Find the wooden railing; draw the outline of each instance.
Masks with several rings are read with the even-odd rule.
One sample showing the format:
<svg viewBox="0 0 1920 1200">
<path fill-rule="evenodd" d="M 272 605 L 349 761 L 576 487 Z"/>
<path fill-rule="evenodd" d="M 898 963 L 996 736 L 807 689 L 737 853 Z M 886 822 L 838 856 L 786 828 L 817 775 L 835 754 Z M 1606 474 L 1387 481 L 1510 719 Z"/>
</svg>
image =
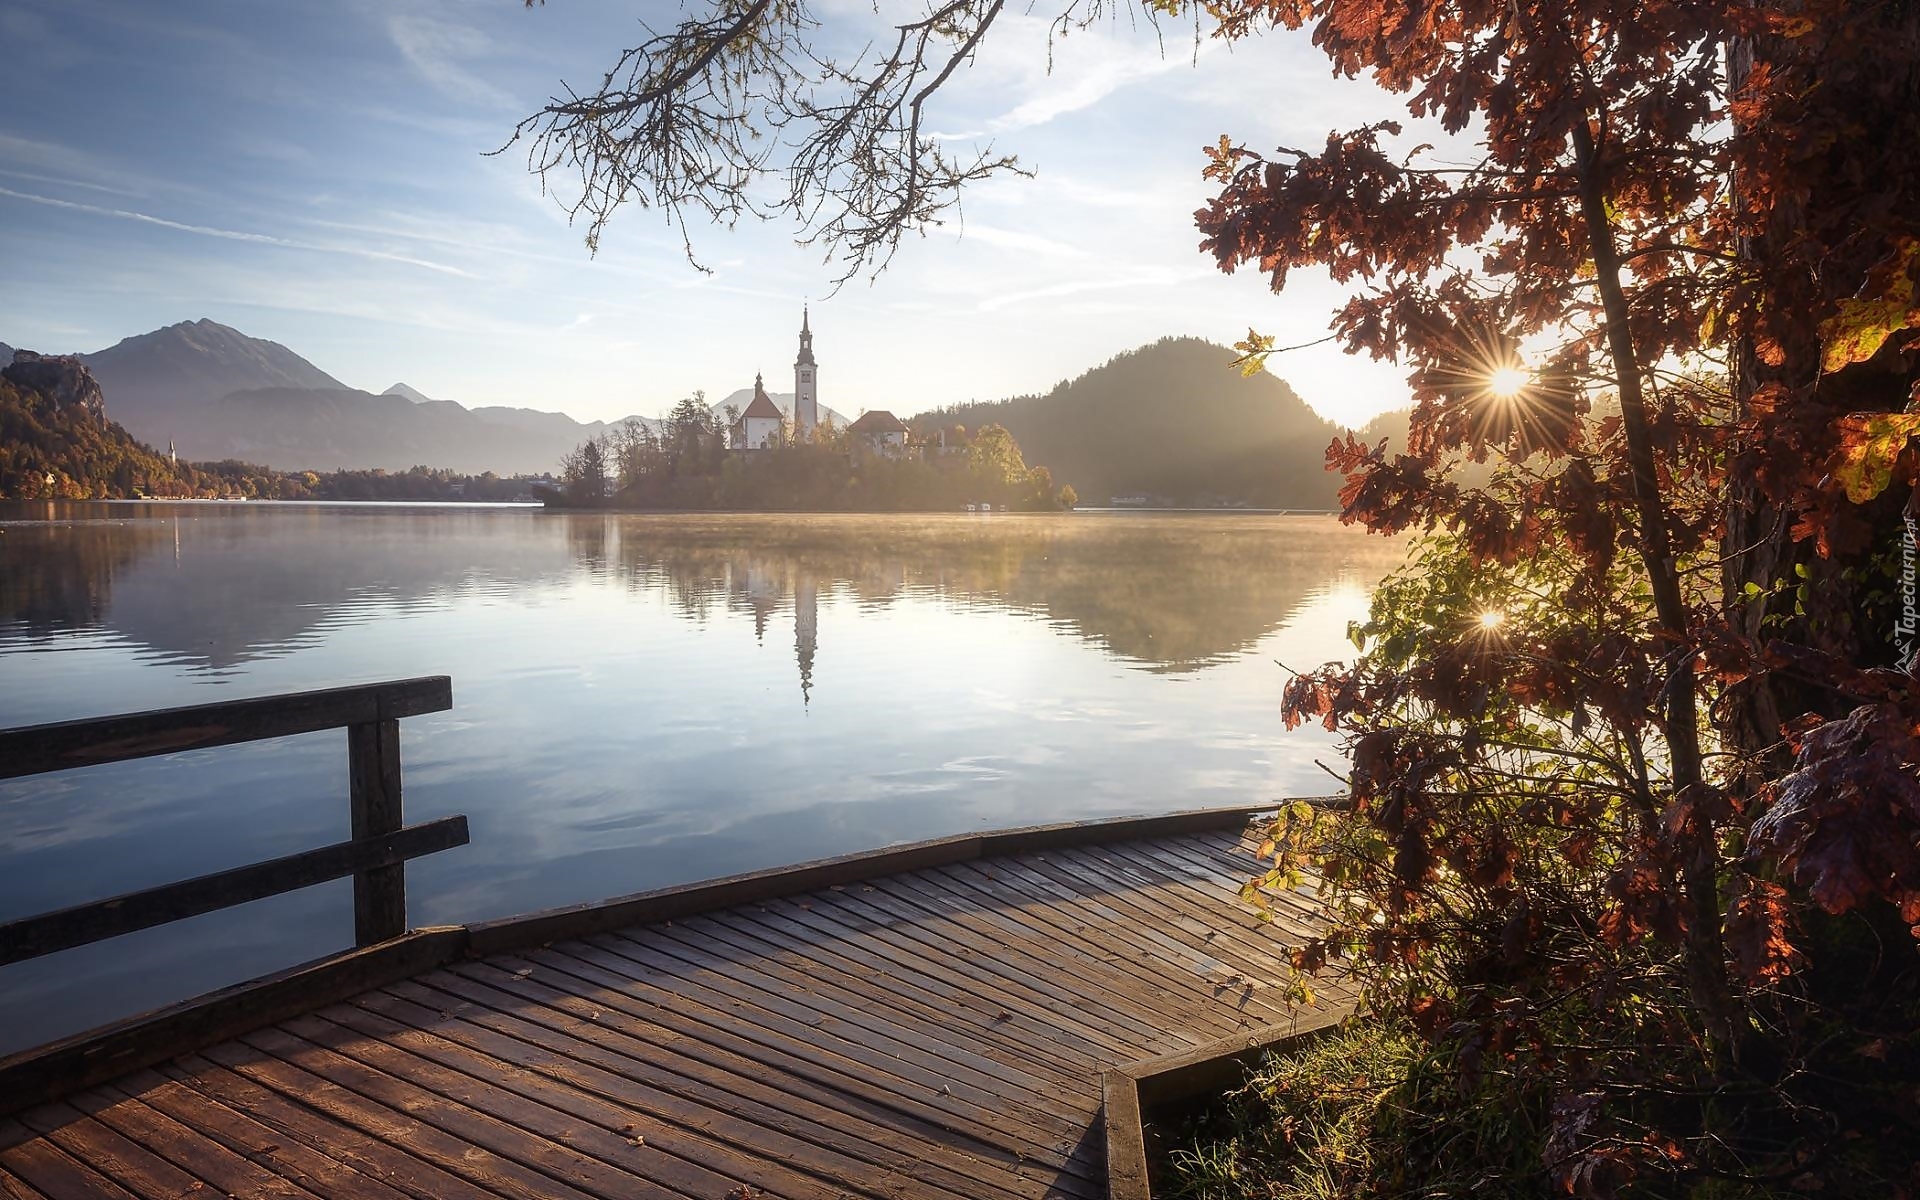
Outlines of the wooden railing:
<svg viewBox="0 0 1920 1200">
<path fill-rule="evenodd" d="M 437 676 L 42 725 L 0 731 L 0 780 L 344 727 L 347 731 L 352 839 L 317 849 L 0 924 L 0 966 L 352 875 L 356 944 L 364 947 L 403 935 L 407 930 L 404 861 L 468 843 L 467 818 L 457 815 L 413 826 L 403 825 L 399 719 L 452 708 L 450 678 Z"/>
</svg>

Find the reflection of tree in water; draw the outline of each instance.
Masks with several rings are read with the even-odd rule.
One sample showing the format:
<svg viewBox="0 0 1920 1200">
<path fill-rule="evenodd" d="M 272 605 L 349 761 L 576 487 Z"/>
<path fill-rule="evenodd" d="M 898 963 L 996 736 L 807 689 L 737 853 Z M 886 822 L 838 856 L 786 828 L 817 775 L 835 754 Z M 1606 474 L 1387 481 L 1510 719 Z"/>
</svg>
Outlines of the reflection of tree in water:
<svg viewBox="0 0 1920 1200">
<path fill-rule="evenodd" d="M 564 543 L 541 514 L 452 509 L 347 508 L 240 504 L 62 505 L 0 506 L 0 518 L 52 515 L 57 520 L 10 522 L 0 536 L 0 625 L 17 621 L 36 631 L 95 626 L 184 662 L 218 670 L 312 645 L 334 627 L 363 623 L 393 611 L 431 608 L 466 590 L 508 588 L 515 592 L 569 581 L 576 571 L 574 550 L 590 553 L 593 534 Z"/>
<path fill-rule="evenodd" d="M 565 519 L 568 549 L 574 561 L 588 568 L 591 573 L 603 572 L 607 566 L 608 526 L 605 521 L 596 517 L 569 517 Z"/>
<path fill-rule="evenodd" d="M 63 505 L 50 511 L 57 521 L 18 520 L 0 529 L 0 628 L 17 625 L 36 637 L 65 628 L 100 627 L 184 661 L 220 669 L 312 645 L 333 628 L 375 620 L 394 611 L 436 607 L 471 591 L 514 597 L 589 583 L 664 596 L 679 617 L 700 622 L 717 610 L 749 613 L 759 637 L 791 607 L 804 696 L 811 691 L 816 637 L 812 621 L 799 621 L 801 596 L 879 607 L 905 596 L 1037 614 L 1147 670 L 1192 671 L 1239 653 L 1282 625 L 1313 593 L 1345 577 L 1370 584 L 1398 562 L 1400 548 L 1322 519 L 1159 515 L 982 516 L 568 515 L 452 509 L 362 509 L 264 505 Z M 50 515 L 38 505 L 0 509 L 0 517 Z"/>
<path fill-rule="evenodd" d="M 158 522 L 73 523 L 23 521 L 0 527 L 0 626 L 18 623 L 31 635 L 100 625 L 106 615 L 116 576 L 135 560 L 169 543 L 170 532 Z"/>
<path fill-rule="evenodd" d="M 964 605 L 987 605 L 1045 616 L 1120 657 L 1159 671 L 1192 671 L 1240 653 L 1288 621 L 1309 597 L 1344 578 L 1370 585 L 1400 561 L 1401 547 L 1315 518 L 1082 515 L 1066 517 L 683 516 L 602 518 L 620 534 L 615 569 L 636 587 L 663 589 L 680 612 L 706 614 L 715 604 L 753 614 L 758 635 L 782 600 L 815 595 L 817 586 L 844 593 L 862 605 L 885 605 L 902 595 L 930 595 Z M 797 631 L 804 673 L 810 677 L 812 638 Z"/>
</svg>

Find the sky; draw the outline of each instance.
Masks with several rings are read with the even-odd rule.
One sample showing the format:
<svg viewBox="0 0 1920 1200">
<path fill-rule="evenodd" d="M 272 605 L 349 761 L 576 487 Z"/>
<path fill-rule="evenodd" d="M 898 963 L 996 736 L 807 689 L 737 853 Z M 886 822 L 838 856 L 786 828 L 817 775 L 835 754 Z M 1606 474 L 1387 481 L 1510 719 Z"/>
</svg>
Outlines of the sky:
<svg viewBox="0 0 1920 1200">
<path fill-rule="evenodd" d="M 1049 50 L 1044 9 L 1003 17 L 933 108 L 937 130 L 987 140 L 1037 174 L 978 185 L 946 228 L 906 239 L 888 271 L 832 290 L 837 271 L 785 221 L 692 231 L 710 276 L 694 271 L 662 215 L 632 206 L 616 215 L 594 255 L 518 150 L 487 156 L 566 82 L 590 86 L 648 22 L 667 26 L 682 9 L 656 0 L 356 0 L 0 0 L 0 342 L 50 353 L 91 351 L 167 324 L 206 317 L 287 346 L 348 385 L 376 392 L 402 381 L 435 398 L 563 411 L 583 420 L 660 414 L 697 389 L 718 400 L 765 373 L 770 390 L 790 390 L 802 304 L 810 300 L 822 402 L 845 414 L 885 408 L 899 413 L 1039 391 L 1163 335 L 1196 335 L 1231 345 L 1252 326 L 1286 344 L 1320 339 L 1343 293 L 1322 277 L 1299 275 L 1276 297 L 1257 270 L 1225 276 L 1200 252 L 1191 214 L 1208 198 L 1202 149 L 1225 133 L 1254 148 L 1322 145 L 1328 132 L 1403 112 L 1368 82 L 1336 79 L 1305 35 L 1272 34 L 1231 47 L 1168 29 L 1163 41 L 1128 17 L 1071 36 Z M 1327 418 L 1353 426 L 1407 401 L 1402 371 L 1319 347 L 1274 358 L 1270 368 Z M 864 37 L 885 23 L 864 0 L 818 0 L 813 7 L 832 37 Z"/>
</svg>

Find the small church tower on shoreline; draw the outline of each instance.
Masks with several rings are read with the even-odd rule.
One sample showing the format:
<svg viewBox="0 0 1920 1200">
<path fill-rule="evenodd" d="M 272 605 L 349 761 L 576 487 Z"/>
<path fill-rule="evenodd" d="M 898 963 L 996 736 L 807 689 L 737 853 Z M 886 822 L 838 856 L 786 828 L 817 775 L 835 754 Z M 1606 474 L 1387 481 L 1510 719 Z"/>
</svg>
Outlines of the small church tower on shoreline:
<svg viewBox="0 0 1920 1200">
<path fill-rule="evenodd" d="M 795 380 L 793 416 L 796 440 L 806 441 L 811 440 L 818 421 L 817 367 L 812 349 L 812 339 L 807 308 L 803 305 L 803 322 L 799 337 L 800 343 L 799 353 L 795 363 Z"/>
</svg>

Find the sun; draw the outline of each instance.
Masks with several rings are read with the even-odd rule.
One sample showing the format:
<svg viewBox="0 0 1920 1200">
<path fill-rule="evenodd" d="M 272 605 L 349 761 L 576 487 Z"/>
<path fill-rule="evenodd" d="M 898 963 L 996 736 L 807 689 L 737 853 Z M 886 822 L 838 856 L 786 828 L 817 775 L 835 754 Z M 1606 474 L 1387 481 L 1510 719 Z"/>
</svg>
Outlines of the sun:
<svg viewBox="0 0 1920 1200">
<path fill-rule="evenodd" d="M 1505 400 L 1517 397 L 1532 381 L 1527 372 L 1517 367 L 1506 366 L 1493 369 L 1487 377 L 1486 388 L 1489 394 L 1495 398 Z"/>
<path fill-rule="evenodd" d="M 1499 628 L 1505 622 L 1505 614 L 1498 610 L 1487 610 L 1479 614 L 1477 621 L 1481 629 L 1487 631 L 1492 631 Z"/>
</svg>

